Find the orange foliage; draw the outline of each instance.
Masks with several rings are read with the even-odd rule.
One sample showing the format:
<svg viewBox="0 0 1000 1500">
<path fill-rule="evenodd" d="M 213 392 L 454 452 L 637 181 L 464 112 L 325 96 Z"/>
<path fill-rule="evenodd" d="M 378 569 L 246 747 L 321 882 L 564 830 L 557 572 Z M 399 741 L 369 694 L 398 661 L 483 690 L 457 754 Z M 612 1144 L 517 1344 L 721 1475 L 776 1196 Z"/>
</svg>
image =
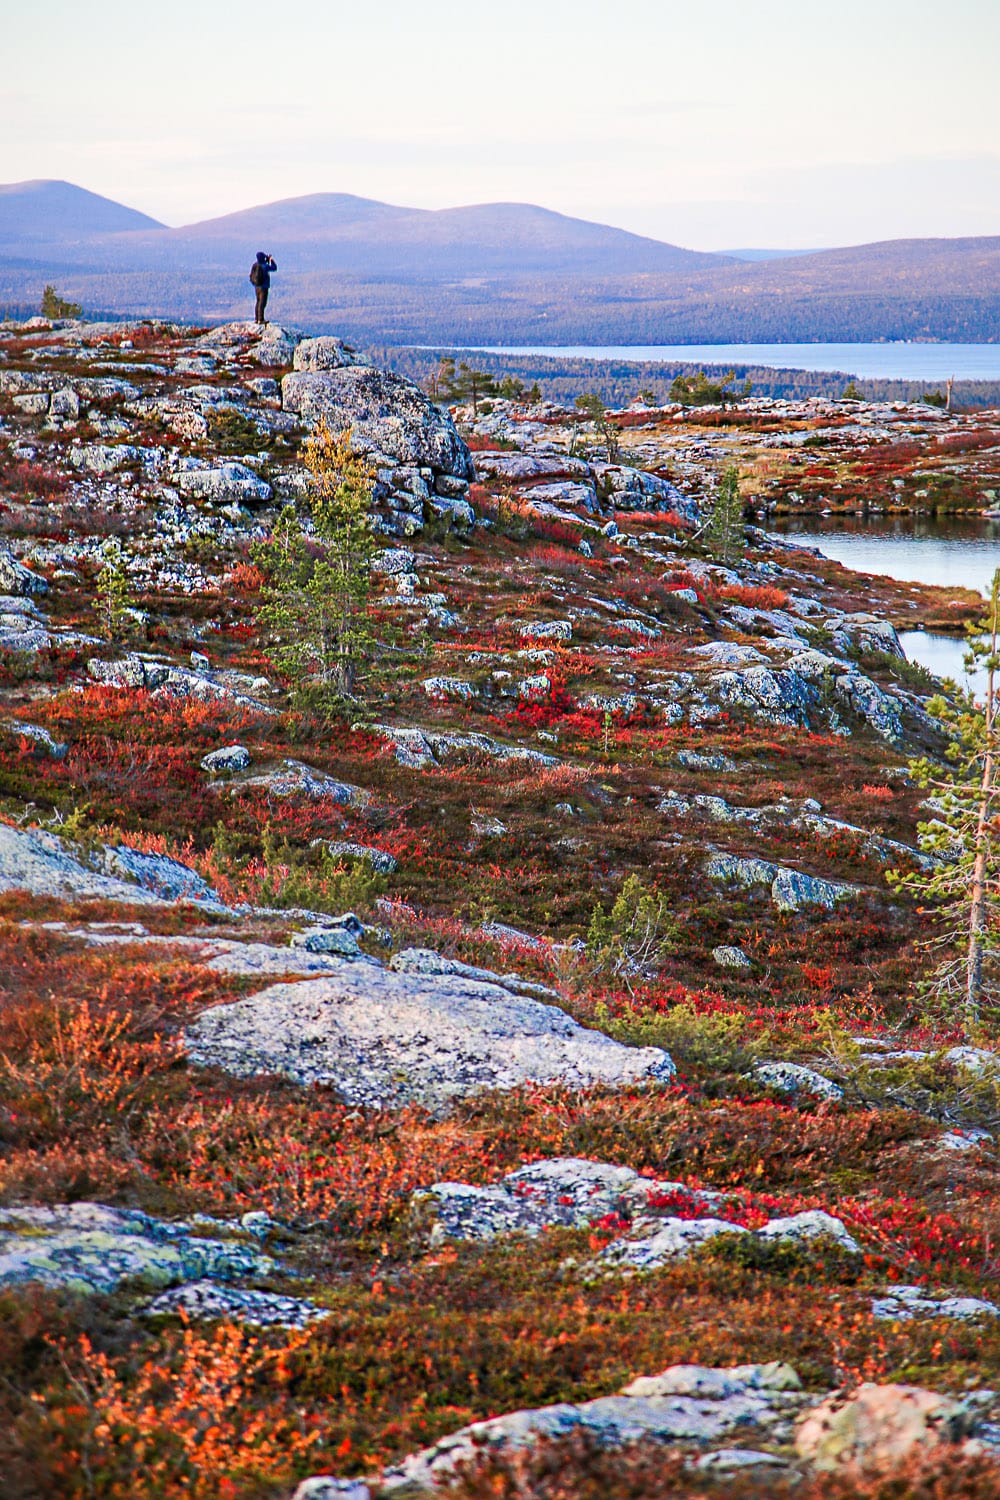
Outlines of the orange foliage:
<svg viewBox="0 0 1000 1500">
<path fill-rule="evenodd" d="M 192 1500 L 224 1500 L 237 1494 L 237 1486 L 251 1480 L 281 1481 L 289 1478 L 320 1441 L 318 1418 L 302 1416 L 284 1397 L 290 1382 L 289 1357 L 308 1341 L 308 1333 L 292 1334 L 284 1345 L 272 1350 L 235 1325 L 223 1324 L 206 1336 L 185 1327 L 179 1345 L 168 1338 L 135 1372 L 118 1368 L 83 1335 L 75 1352 L 62 1351 L 73 1373 L 70 1404 L 53 1394 L 35 1399 L 48 1408 L 48 1440 L 57 1451 L 52 1467 L 67 1487 L 58 1491 L 69 1500 L 94 1494 L 92 1475 L 99 1475 L 101 1500 L 138 1500 L 146 1495 L 185 1496 Z"/>
</svg>

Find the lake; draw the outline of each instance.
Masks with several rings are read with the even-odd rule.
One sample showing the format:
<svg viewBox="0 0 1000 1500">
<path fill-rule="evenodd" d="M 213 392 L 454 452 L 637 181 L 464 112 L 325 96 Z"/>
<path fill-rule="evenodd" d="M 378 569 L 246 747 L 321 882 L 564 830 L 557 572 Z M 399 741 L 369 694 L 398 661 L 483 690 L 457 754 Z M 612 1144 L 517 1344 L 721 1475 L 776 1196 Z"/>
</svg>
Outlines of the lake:
<svg viewBox="0 0 1000 1500">
<path fill-rule="evenodd" d="M 886 343 L 720 344 L 637 346 L 476 346 L 476 352 L 598 360 L 682 363 L 723 366 L 753 365 L 777 369 L 795 369 L 813 372 L 840 372 L 866 379 L 905 379 L 942 382 L 953 376 L 960 380 L 1000 380 L 1000 344 L 890 342 Z"/>
<path fill-rule="evenodd" d="M 774 518 L 768 529 L 798 543 L 818 548 L 827 556 L 856 571 L 926 584 L 973 587 L 987 594 L 1000 560 L 1000 523 L 979 518 L 919 516 L 856 518 L 810 516 L 806 518 Z M 964 639 L 921 631 L 900 632 L 900 640 L 908 657 L 940 676 L 947 676 L 980 692 L 985 690 L 985 673 L 967 674 L 964 664 L 965 644 Z"/>
</svg>

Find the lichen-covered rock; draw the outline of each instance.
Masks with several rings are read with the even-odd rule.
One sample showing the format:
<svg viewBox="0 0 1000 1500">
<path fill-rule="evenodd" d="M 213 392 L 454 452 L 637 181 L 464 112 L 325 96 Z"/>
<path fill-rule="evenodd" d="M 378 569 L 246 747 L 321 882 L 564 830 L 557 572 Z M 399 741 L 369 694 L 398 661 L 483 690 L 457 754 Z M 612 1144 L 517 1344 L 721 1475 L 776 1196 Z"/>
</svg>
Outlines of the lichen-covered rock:
<svg viewBox="0 0 1000 1500">
<path fill-rule="evenodd" d="M 213 505 L 241 504 L 251 506 L 265 503 L 272 498 L 272 487 L 247 466 L 236 462 L 224 462 L 214 466 L 182 470 L 174 477 L 174 481 L 183 494 L 195 499 L 202 499 Z"/>
<path fill-rule="evenodd" d="M 390 875 L 396 872 L 397 866 L 397 859 L 386 851 L 371 846 L 349 841 L 321 840 L 320 842 L 334 858 L 361 861 L 368 864 L 377 874 Z"/>
<path fill-rule="evenodd" d="M 582 1227 L 613 1214 L 626 1218 L 650 1213 L 650 1199 L 679 1196 L 708 1207 L 720 1200 L 721 1195 L 710 1191 L 695 1191 L 679 1183 L 644 1177 L 629 1168 L 577 1158 L 557 1158 L 530 1164 L 507 1175 L 498 1183 L 483 1187 L 457 1182 L 434 1183 L 425 1196 L 436 1212 L 435 1237 L 484 1240 L 515 1232 L 535 1235 L 552 1226 Z"/>
<path fill-rule="evenodd" d="M 872 1307 L 873 1316 L 880 1320 L 907 1321 L 917 1318 L 950 1318 L 962 1321 L 973 1320 L 984 1317 L 1000 1317 L 1000 1308 L 993 1302 L 970 1296 L 952 1296 L 930 1292 L 927 1287 L 901 1284 L 890 1287 L 884 1296 L 873 1300 Z"/>
<path fill-rule="evenodd" d="M 290 947 L 303 949 L 308 952 L 336 956 L 349 960 L 359 959 L 363 956 L 356 937 L 352 932 L 341 928 L 315 927 L 293 934 L 290 942 Z"/>
<path fill-rule="evenodd" d="M 581 1027 L 557 1007 L 512 994 L 499 986 L 453 974 L 421 975 L 344 962 L 341 971 L 323 978 L 273 987 L 253 997 L 206 1011 L 189 1026 L 187 1037 L 191 1058 L 245 1076 L 277 1072 L 304 1084 L 320 1082 L 333 1086 L 347 1102 L 357 1105 L 400 1105 L 412 1102 L 437 1107 L 487 1088 L 511 1088 L 526 1082 L 560 1082 L 575 1086 L 669 1079 L 675 1074 L 670 1056 L 659 1048 L 630 1048 Z"/>
<path fill-rule="evenodd" d="M 670 482 L 653 473 L 620 464 L 592 463 L 591 471 L 602 495 L 607 495 L 612 505 L 619 510 L 671 510 L 684 520 L 696 523 L 700 514 L 697 504 Z"/>
<path fill-rule="evenodd" d="M 27 602 L 20 599 L 11 599 L 0 596 L 0 650 L 24 653 L 36 653 L 47 650 L 53 645 L 53 639 L 36 612 L 28 613 L 20 609 L 5 607 L 9 604 L 16 606 Z"/>
<path fill-rule="evenodd" d="M 43 726 L 37 725 L 21 720 L 8 720 L 1 727 L 12 736 L 26 740 L 33 748 L 36 754 L 49 757 L 56 760 L 64 759 L 68 750 L 66 742 L 56 741 L 50 731 Z"/>
<path fill-rule="evenodd" d="M 754 1069 L 754 1078 L 768 1086 L 790 1094 L 804 1093 L 830 1100 L 840 1100 L 843 1096 L 843 1088 L 811 1068 L 785 1061 L 759 1063 Z"/>
<path fill-rule="evenodd" d="M 422 685 L 426 695 L 433 699 L 449 699 L 454 701 L 467 702 L 478 696 L 478 691 L 476 685 L 464 679 L 452 677 L 436 676 L 425 680 Z"/>
<path fill-rule="evenodd" d="M 0 1285 L 18 1285 L 33 1282 L 90 1292 L 111 1291 L 126 1279 L 137 1279 L 155 1286 L 167 1286 L 205 1277 L 228 1278 L 265 1274 L 273 1268 L 273 1261 L 239 1240 L 221 1241 L 195 1236 L 187 1226 L 167 1223 L 135 1211 L 114 1209 L 97 1203 L 78 1202 L 50 1207 L 29 1206 L 0 1209 Z"/>
<path fill-rule="evenodd" d="M 302 339 L 295 349 L 292 362 L 294 371 L 299 372 L 325 371 L 355 365 L 359 362 L 345 343 L 338 338 L 329 336 Z"/>
<path fill-rule="evenodd" d="M 360 724 L 355 727 L 384 736 L 393 746 L 399 764 L 417 769 L 430 768 L 452 759 L 472 760 L 481 757 L 502 762 L 521 762 L 544 767 L 558 764 L 558 758 L 527 747 L 502 744 L 487 735 L 475 732 L 446 731 L 429 728 L 404 728 L 379 724 Z"/>
<path fill-rule="evenodd" d="M 250 764 L 251 759 L 249 751 L 242 745 L 231 745 L 223 747 L 204 756 L 200 763 L 202 769 L 214 774 L 235 773 L 246 769 Z"/>
<path fill-rule="evenodd" d="M 683 1258 L 708 1241 L 721 1235 L 742 1235 L 748 1233 L 743 1227 L 733 1222 L 713 1217 L 685 1218 L 670 1216 L 659 1219 L 646 1216 L 637 1220 L 628 1234 L 611 1242 L 601 1253 L 599 1260 L 602 1265 L 633 1272 L 655 1269 L 673 1260 Z"/>
<path fill-rule="evenodd" d="M 843 1466 L 854 1465 L 864 1470 L 896 1469 L 914 1452 L 944 1449 L 966 1437 L 974 1427 L 974 1416 L 968 1405 L 940 1393 L 912 1386 L 864 1383 L 847 1397 L 836 1393 L 807 1414 L 796 1435 L 796 1451 L 820 1472 L 831 1472 Z"/>
<path fill-rule="evenodd" d="M 808 1242 L 815 1239 L 829 1239 L 835 1241 L 844 1250 L 853 1254 L 860 1254 L 860 1247 L 841 1220 L 821 1210 L 811 1210 L 772 1220 L 754 1232 L 760 1239 L 772 1241 Z"/>
<path fill-rule="evenodd" d="M 305 1328 L 332 1315 L 329 1311 L 308 1300 L 203 1280 L 186 1284 L 163 1293 L 143 1309 L 146 1317 L 179 1316 L 195 1320 L 222 1320 L 260 1327 Z"/>
<path fill-rule="evenodd" d="M 735 972 L 749 972 L 752 967 L 752 962 L 742 948 L 729 945 L 721 945 L 714 948 L 712 954 L 713 960 L 719 967 L 729 969 Z"/>
<path fill-rule="evenodd" d="M 54 835 L 37 829 L 21 829 L 0 823 L 0 891 L 25 890 L 33 894 L 75 899 L 107 899 L 133 904 L 180 900 L 220 906 L 215 893 L 195 872 L 166 856 L 144 855 L 122 846 L 115 850 L 105 849 L 95 855 L 93 866 L 86 865 Z"/>
<path fill-rule="evenodd" d="M 99 477 L 117 473 L 121 470 L 139 465 L 143 459 L 141 449 L 129 444 L 108 444 L 88 443 L 74 446 L 70 451 L 69 460 L 73 467 Z"/>
<path fill-rule="evenodd" d="M 389 961 L 388 967 L 395 972 L 428 975 L 452 974 L 501 986 L 515 994 L 527 995 L 539 999 L 559 1001 L 560 997 L 557 991 L 543 984 L 523 979 L 518 974 L 503 974 L 481 967 L 471 965 L 429 949 L 406 948 L 395 953 Z"/>
<path fill-rule="evenodd" d="M 21 597 L 48 592 L 47 580 L 30 570 L 17 560 L 9 549 L 0 548 L 0 593 Z"/>
<path fill-rule="evenodd" d="M 87 675 L 94 681 L 106 686 L 122 689 L 141 690 L 153 690 L 167 681 L 171 668 L 160 662 L 152 662 L 133 653 L 123 658 L 109 661 L 98 658 L 90 658 L 86 664 Z"/>
<path fill-rule="evenodd" d="M 835 683 L 835 695 L 850 710 L 865 720 L 878 736 L 890 742 L 901 740 L 903 733 L 902 715 L 898 702 L 886 694 L 869 678 L 860 673 L 852 673 L 839 676 Z"/>
<path fill-rule="evenodd" d="M 334 430 L 350 427 L 356 447 L 385 456 L 396 463 L 426 465 L 436 474 L 447 474 L 470 482 L 475 474 L 468 448 L 459 435 L 450 415 L 440 409 L 412 382 L 392 372 L 356 365 L 333 370 L 290 373 L 282 382 L 283 407 L 312 425 L 324 418 Z"/>
<path fill-rule="evenodd" d="M 675 1367 L 660 1376 L 633 1382 L 623 1393 L 578 1404 L 567 1403 L 516 1412 L 467 1426 L 383 1473 L 381 1493 L 411 1489 L 418 1492 L 446 1484 L 460 1464 L 468 1464 L 485 1450 L 526 1446 L 541 1437 L 559 1438 L 583 1431 L 602 1445 L 612 1447 L 639 1440 L 706 1445 L 735 1431 L 746 1432 L 757 1428 L 771 1436 L 777 1424 L 800 1411 L 803 1401 L 795 1374 L 787 1365 L 740 1366 L 723 1372 L 690 1365 Z"/>
<path fill-rule="evenodd" d="M 529 621 L 517 622 L 516 627 L 521 636 L 528 639 L 557 641 L 563 643 L 569 643 L 572 638 L 573 630 L 572 620 L 549 620 L 547 621 Z"/>
<path fill-rule="evenodd" d="M 745 888 L 762 885 L 770 885 L 776 877 L 779 867 L 769 861 L 761 859 L 720 853 L 712 856 L 706 864 L 706 873 L 710 879 L 738 885 Z"/>
<path fill-rule="evenodd" d="M 217 326 L 196 341 L 194 349 L 223 360 L 235 360 L 271 368 L 291 364 L 296 346 L 303 340 L 303 334 L 272 323 L 262 325 L 246 319 Z"/>
<path fill-rule="evenodd" d="M 218 895 L 203 878 L 188 866 L 166 855 L 141 852 L 124 845 L 119 845 L 112 848 L 106 848 L 99 857 L 100 865 L 108 875 L 126 877 L 162 900 L 171 902 L 186 901 L 217 906 L 221 905 Z"/>
<path fill-rule="evenodd" d="M 806 875 L 797 871 L 779 868 L 772 885 L 772 899 L 779 911 L 797 911 L 808 906 L 817 906 L 830 910 L 858 893 L 858 888 L 849 884 L 829 881 Z"/>
<path fill-rule="evenodd" d="M 561 454 L 542 454 L 487 450 L 475 452 L 474 461 L 477 475 L 483 477 L 488 475 L 515 481 L 539 478 L 545 476 L 558 476 L 563 478 L 584 479 L 589 478 L 590 468 L 584 460 Z"/>
<path fill-rule="evenodd" d="M 631 1272 L 649 1271 L 687 1255 L 705 1243 L 721 1235 L 738 1235 L 765 1242 L 807 1243 L 816 1239 L 832 1239 L 848 1252 L 857 1253 L 860 1248 L 841 1221 L 819 1209 L 772 1220 L 753 1232 L 733 1222 L 712 1217 L 688 1218 L 669 1216 L 658 1218 L 647 1215 L 635 1221 L 630 1230 L 605 1247 L 595 1264 Z"/>
<path fill-rule="evenodd" d="M 272 796 L 282 797 L 305 796 L 314 799 L 327 799 L 337 806 L 364 806 L 369 799 L 369 794 L 361 788 L 341 781 L 327 773 L 315 769 L 293 759 L 286 759 L 275 768 L 233 783 L 234 794 L 247 789 L 262 789 Z"/>
<path fill-rule="evenodd" d="M 717 853 L 706 862 L 705 870 L 710 879 L 749 888 L 765 885 L 771 886 L 771 898 L 780 911 L 799 911 L 803 906 L 816 905 L 828 910 L 859 893 L 859 887 L 812 877 L 762 859 Z"/>
</svg>

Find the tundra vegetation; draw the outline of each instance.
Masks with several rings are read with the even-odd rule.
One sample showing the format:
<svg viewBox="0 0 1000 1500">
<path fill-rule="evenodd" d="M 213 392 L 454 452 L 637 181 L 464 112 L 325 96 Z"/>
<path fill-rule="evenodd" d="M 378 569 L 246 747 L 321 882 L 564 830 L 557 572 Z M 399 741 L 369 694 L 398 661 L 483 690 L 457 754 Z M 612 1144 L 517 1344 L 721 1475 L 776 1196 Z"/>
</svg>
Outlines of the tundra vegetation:
<svg viewBox="0 0 1000 1500">
<path fill-rule="evenodd" d="M 433 1471 L 442 1493 L 547 1500 L 576 1496 L 996 1496 L 1000 1342 L 996 1133 L 1000 1125 L 993 784 L 993 718 L 903 658 L 895 627 L 973 628 L 994 661 L 996 595 L 983 639 L 981 596 L 854 574 L 746 523 L 738 504 L 799 486 L 816 466 L 877 497 L 892 475 L 963 473 L 969 491 L 999 482 L 993 416 L 836 401 L 603 410 L 618 448 L 574 406 L 496 395 L 443 410 L 411 383 L 364 365 L 339 341 L 238 324 L 204 331 L 162 323 L 42 324 L 0 328 L 0 1461 L 9 1500 L 285 1500 L 312 1475 L 303 1499 L 424 1484 L 445 1439 L 472 1423 L 547 1408 L 542 1439 L 518 1448 L 481 1434 L 455 1472 Z M 908 1437 L 886 1472 L 877 1422 L 823 1468 L 803 1437 L 832 1396 L 898 1403 Z M 965 964 L 970 931 L 981 945 L 976 999 L 933 983 L 942 938 Z M 730 498 L 725 547 L 704 526 L 720 487 Z M 668 1408 L 691 1421 L 702 1427 L 639 1428 Z M 950 830 L 922 848 L 920 825 Z"/>
</svg>

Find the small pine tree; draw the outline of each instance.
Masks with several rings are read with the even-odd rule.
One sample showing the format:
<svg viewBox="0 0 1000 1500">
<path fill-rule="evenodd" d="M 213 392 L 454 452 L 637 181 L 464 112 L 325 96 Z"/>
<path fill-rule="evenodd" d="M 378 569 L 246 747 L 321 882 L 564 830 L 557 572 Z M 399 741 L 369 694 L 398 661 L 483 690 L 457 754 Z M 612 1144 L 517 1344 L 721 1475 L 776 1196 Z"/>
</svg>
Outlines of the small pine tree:
<svg viewBox="0 0 1000 1500">
<path fill-rule="evenodd" d="M 435 378 L 441 394 L 446 401 L 458 404 L 471 403 L 474 417 L 478 415 L 478 403 L 482 398 L 497 395 L 497 384 L 493 376 L 486 372 L 475 369 L 465 362 L 458 363 L 457 369 L 453 358 L 444 358 Z"/>
<path fill-rule="evenodd" d="M 301 693 L 312 687 L 320 700 L 353 695 L 362 666 L 373 647 L 369 610 L 374 540 L 369 520 L 375 470 L 365 457 L 352 450 L 350 430 L 334 433 L 322 422 L 303 450 L 310 481 L 307 503 L 314 535 L 307 535 L 295 507 L 289 505 L 281 513 L 270 539 L 253 547 L 252 557 L 265 577 L 259 621 L 276 641 L 275 662 Z"/>
<path fill-rule="evenodd" d="M 620 435 L 618 427 L 611 419 L 603 400 L 597 394 L 589 393 L 576 397 L 575 406 L 582 419 L 589 421 L 595 431 L 604 440 L 608 463 L 617 463 L 620 452 Z"/>
<path fill-rule="evenodd" d="M 41 316 L 53 320 L 80 318 L 82 311 L 82 306 L 64 299 L 58 294 L 52 285 L 46 285 L 43 291 L 40 307 Z"/>
<path fill-rule="evenodd" d="M 120 639 L 127 633 L 131 603 L 130 587 L 125 555 L 118 537 L 111 537 L 106 540 L 101 549 L 103 565 L 97 579 L 97 607 L 102 629 L 106 639 L 110 642 Z"/>
<path fill-rule="evenodd" d="M 709 520 L 707 531 L 708 544 L 713 553 L 725 564 L 743 555 L 745 544 L 742 502 L 739 491 L 739 473 L 735 465 L 729 465 L 723 472 L 716 501 Z"/>
<path fill-rule="evenodd" d="M 996 775 L 998 754 L 996 674 L 1000 668 L 1000 569 L 994 574 L 987 616 L 970 631 L 969 665 L 978 663 L 986 669 L 986 696 L 982 706 L 969 697 L 954 707 L 941 698 L 933 699 L 927 708 L 953 733 L 948 752 L 952 770 L 924 758 L 911 763 L 910 769 L 917 783 L 934 791 L 934 820 L 919 826 L 920 847 L 936 860 L 932 867 L 912 872 L 889 871 L 887 878 L 894 889 L 905 891 L 937 908 L 940 932 L 930 946 L 942 955 L 928 986 L 940 998 L 950 1003 L 961 992 L 966 1024 L 978 1021 L 987 975 L 1000 944 L 994 912 L 1000 869 Z"/>
<path fill-rule="evenodd" d="M 851 378 L 841 395 L 840 399 L 844 401 L 864 401 L 863 393 L 853 378 Z"/>
<path fill-rule="evenodd" d="M 585 947 L 587 961 L 594 977 L 605 974 L 623 981 L 631 991 L 633 982 L 647 980 L 656 972 L 676 944 L 680 929 L 662 893 L 645 887 L 637 875 L 631 874 L 625 881 L 609 914 L 598 905 L 594 907 L 588 929 Z"/>
</svg>

